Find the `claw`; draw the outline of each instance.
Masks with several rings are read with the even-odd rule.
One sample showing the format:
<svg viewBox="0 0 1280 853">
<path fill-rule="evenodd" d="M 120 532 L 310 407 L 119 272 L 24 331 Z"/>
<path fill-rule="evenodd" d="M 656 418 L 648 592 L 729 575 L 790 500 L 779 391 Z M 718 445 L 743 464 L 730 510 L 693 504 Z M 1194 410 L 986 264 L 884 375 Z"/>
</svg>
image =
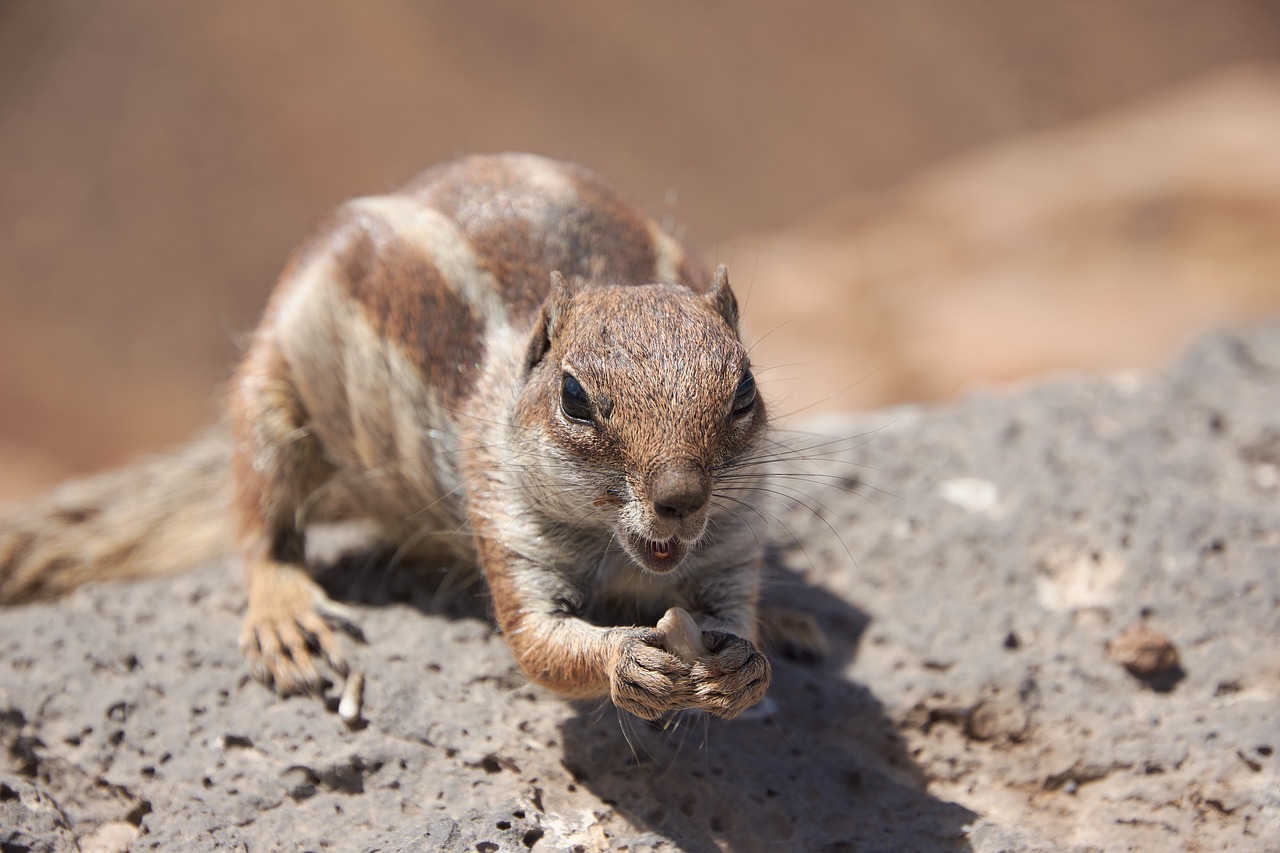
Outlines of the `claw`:
<svg viewBox="0 0 1280 853">
<path fill-rule="evenodd" d="M 323 614 L 312 611 L 298 615 L 298 623 L 307 634 L 310 646 L 319 650 L 329 667 L 336 673 L 345 678 L 349 669 L 338 640 Z"/>
<path fill-rule="evenodd" d="M 319 597 L 313 602 L 315 611 L 330 628 L 340 631 L 360 642 L 365 642 L 365 638 L 362 630 L 357 621 L 357 616 L 351 608 L 334 601 L 326 595 L 320 593 Z"/>
<path fill-rule="evenodd" d="M 333 626 L 358 634 L 351 611 L 328 600 L 318 586 L 299 568 L 278 564 L 258 564 L 251 575 L 250 604 L 239 643 L 255 679 L 274 687 L 282 697 L 299 693 L 321 694 L 329 683 L 317 667 L 316 658 L 320 656 L 329 669 L 344 679 L 350 670 Z"/>
</svg>

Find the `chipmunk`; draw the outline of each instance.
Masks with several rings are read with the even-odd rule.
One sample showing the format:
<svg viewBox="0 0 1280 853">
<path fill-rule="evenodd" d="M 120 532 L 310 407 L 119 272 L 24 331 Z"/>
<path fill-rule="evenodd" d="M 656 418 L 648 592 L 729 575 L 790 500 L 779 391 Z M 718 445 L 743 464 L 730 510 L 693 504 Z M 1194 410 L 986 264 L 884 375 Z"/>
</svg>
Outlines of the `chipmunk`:
<svg viewBox="0 0 1280 853">
<path fill-rule="evenodd" d="M 498 626 L 523 671 L 537 683 L 572 697 L 610 696 L 617 707 L 649 720 L 688 707 L 731 718 L 762 699 L 771 681 L 770 663 L 758 645 L 762 544 L 750 526 L 767 443 L 768 416 L 739 333 L 739 309 L 723 265 L 712 275 L 679 243 L 584 168 L 528 154 L 469 157 L 428 170 L 392 194 L 349 200 L 295 253 L 282 274 L 231 387 L 226 424 L 177 454 L 66 487 L 0 520 L 0 601 L 11 603 L 56 595 L 85 580 L 157 574 L 206 560 L 234 538 L 248 571 L 248 605 L 240 645 L 254 674 L 284 694 L 320 688 L 322 664 L 341 676 L 349 670 L 331 618 L 333 606 L 304 565 L 305 529 L 331 513 L 371 518 L 402 549 L 435 563 L 480 567 Z M 673 606 L 689 611 L 703 633 L 696 659 L 668 652 L 657 620 Z"/>
</svg>

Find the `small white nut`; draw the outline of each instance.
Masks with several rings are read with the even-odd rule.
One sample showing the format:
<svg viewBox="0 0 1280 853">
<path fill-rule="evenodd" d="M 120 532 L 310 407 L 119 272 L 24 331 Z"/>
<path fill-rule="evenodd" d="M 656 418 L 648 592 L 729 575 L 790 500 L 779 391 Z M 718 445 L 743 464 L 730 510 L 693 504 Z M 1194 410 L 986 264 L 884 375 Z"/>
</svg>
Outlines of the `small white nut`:
<svg viewBox="0 0 1280 853">
<path fill-rule="evenodd" d="M 361 673 L 353 672 L 347 677 L 338 707 L 338 713 L 343 722 L 349 725 L 354 725 L 361 720 L 363 696 L 364 679 Z"/>
<path fill-rule="evenodd" d="M 667 651 L 688 663 L 693 663 L 710 652 L 703 643 L 701 631 L 692 617 L 686 610 L 678 607 L 668 609 L 655 628 L 664 635 L 663 646 Z"/>
</svg>

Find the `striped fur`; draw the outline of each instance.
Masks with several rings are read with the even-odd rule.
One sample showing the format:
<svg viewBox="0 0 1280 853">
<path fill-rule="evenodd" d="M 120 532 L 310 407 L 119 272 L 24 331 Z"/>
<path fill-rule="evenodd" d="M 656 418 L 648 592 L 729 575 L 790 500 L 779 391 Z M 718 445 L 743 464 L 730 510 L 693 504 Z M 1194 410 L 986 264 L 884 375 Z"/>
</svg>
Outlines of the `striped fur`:
<svg viewBox="0 0 1280 853">
<path fill-rule="evenodd" d="M 394 194 L 351 200 L 290 260 L 235 379 L 229 409 L 230 520 L 248 571 L 250 603 L 240 643 L 255 673 L 284 692 L 315 689 L 323 682 L 316 649 L 333 671 L 346 672 L 341 646 L 323 615 L 332 608 L 303 566 L 306 527 L 331 493 L 383 527 L 388 537 L 424 558 L 480 567 L 488 583 L 498 623 L 526 674 L 557 691 L 578 696 L 609 694 L 620 707 L 649 718 L 687 706 L 730 717 L 761 698 L 769 680 L 768 662 L 754 645 L 761 546 L 746 525 L 750 513 L 715 497 L 720 478 L 758 450 L 768 421 L 763 403 L 746 397 L 748 358 L 737 334 L 737 310 L 723 267 L 716 280 L 675 240 L 581 167 L 527 155 L 473 156 L 429 170 Z M 705 631 L 710 654 L 692 665 L 666 652 L 653 624 L 672 605 L 689 609 Z M 40 583 L 6 563 L 0 582 L 63 588 L 55 560 L 45 559 L 50 575 Z M 562 401 L 568 376 L 577 384 L 575 403 Z"/>
</svg>

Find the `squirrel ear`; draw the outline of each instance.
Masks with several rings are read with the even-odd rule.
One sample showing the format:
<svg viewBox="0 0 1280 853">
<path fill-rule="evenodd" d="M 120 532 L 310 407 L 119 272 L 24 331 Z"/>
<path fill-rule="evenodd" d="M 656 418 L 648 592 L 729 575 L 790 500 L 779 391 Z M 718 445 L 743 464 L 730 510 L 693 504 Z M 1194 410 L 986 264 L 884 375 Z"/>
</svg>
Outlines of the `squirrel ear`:
<svg viewBox="0 0 1280 853">
<path fill-rule="evenodd" d="M 739 331 L 739 310 L 737 301 L 730 287 L 729 283 L 727 266 L 722 264 L 717 267 L 711 289 L 706 297 L 712 306 L 725 320 L 735 333 Z"/>
<path fill-rule="evenodd" d="M 525 367 L 526 373 L 534 368 L 545 356 L 549 349 L 559 323 L 564 314 L 572 295 L 571 287 L 560 271 L 556 270 L 550 274 L 550 290 L 541 307 L 535 322 L 526 348 Z"/>
</svg>

